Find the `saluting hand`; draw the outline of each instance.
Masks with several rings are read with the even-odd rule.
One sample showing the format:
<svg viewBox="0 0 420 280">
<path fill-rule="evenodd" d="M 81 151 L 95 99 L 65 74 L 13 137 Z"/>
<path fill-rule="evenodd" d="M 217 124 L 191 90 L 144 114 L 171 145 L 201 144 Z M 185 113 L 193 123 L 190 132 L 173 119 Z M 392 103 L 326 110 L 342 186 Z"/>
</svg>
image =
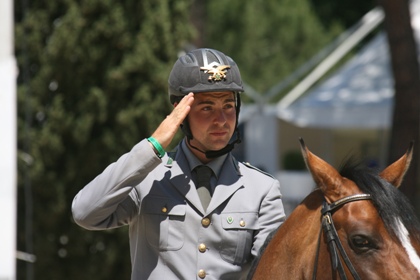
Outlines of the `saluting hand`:
<svg viewBox="0 0 420 280">
<path fill-rule="evenodd" d="M 175 102 L 175 106 L 171 114 L 166 117 L 152 135 L 161 145 L 165 150 L 167 146 L 168 147 L 175 135 L 178 129 L 188 114 L 190 110 L 192 104 L 194 100 L 194 95 L 192 92 L 187 95 L 183 97 L 181 101 L 177 105 Z"/>
</svg>

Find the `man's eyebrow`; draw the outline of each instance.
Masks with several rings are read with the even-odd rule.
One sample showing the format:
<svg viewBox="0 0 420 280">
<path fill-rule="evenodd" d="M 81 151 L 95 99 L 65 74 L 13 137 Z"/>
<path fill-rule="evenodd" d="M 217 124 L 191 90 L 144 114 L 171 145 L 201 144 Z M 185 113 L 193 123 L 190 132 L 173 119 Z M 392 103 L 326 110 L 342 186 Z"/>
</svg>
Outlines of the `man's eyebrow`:
<svg viewBox="0 0 420 280">
<path fill-rule="evenodd" d="M 206 100 L 203 100 L 197 103 L 200 104 L 215 104 L 216 102 L 210 99 Z M 224 98 L 223 103 L 230 103 L 235 102 L 235 99 L 234 98 L 230 98 L 230 97 L 225 99 Z"/>
<path fill-rule="evenodd" d="M 214 104 L 215 104 L 215 102 L 211 100 L 205 100 L 198 102 L 198 105 L 205 104 L 211 104 L 209 105 Z"/>
<path fill-rule="evenodd" d="M 224 104 L 225 103 L 235 102 L 235 99 L 233 98 L 227 98 L 224 100 Z"/>
</svg>

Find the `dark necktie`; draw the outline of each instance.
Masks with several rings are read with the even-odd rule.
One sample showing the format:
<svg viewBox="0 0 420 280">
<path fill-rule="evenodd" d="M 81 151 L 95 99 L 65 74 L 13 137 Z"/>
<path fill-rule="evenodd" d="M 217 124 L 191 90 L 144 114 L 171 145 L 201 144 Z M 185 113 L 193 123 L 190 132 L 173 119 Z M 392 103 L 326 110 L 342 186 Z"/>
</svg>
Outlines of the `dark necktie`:
<svg viewBox="0 0 420 280">
<path fill-rule="evenodd" d="M 211 192 L 210 181 L 212 174 L 212 169 L 207 166 L 201 165 L 197 167 L 196 166 L 197 182 L 197 191 L 204 209 L 206 211 L 211 199 Z"/>
</svg>

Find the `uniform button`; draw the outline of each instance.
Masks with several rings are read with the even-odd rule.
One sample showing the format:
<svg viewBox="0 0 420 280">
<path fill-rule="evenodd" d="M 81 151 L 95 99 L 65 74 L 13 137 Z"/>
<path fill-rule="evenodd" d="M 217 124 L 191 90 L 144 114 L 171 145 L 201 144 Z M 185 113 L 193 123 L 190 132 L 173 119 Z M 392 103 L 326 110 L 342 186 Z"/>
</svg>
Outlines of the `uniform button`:
<svg viewBox="0 0 420 280">
<path fill-rule="evenodd" d="M 239 224 L 242 228 L 243 227 L 245 226 L 245 221 L 243 220 L 241 220 Z"/>
<path fill-rule="evenodd" d="M 199 244 L 198 248 L 201 253 L 202 253 L 206 252 L 206 245 L 204 243 L 200 243 L 202 244 Z"/>
<path fill-rule="evenodd" d="M 202 224 L 204 227 L 208 227 L 209 226 L 211 221 L 210 220 L 210 219 L 206 217 L 207 218 L 203 218 L 201 224 L 202 222 Z"/>
<path fill-rule="evenodd" d="M 199 278 L 204 279 L 206 277 L 206 273 L 205 270 L 201 269 L 198 271 L 198 274 Z"/>
<path fill-rule="evenodd" d="M 164 213 L 165 213 L 169 210 L 165 207 L 162 207 L 161 211 Z"/>
</svg>

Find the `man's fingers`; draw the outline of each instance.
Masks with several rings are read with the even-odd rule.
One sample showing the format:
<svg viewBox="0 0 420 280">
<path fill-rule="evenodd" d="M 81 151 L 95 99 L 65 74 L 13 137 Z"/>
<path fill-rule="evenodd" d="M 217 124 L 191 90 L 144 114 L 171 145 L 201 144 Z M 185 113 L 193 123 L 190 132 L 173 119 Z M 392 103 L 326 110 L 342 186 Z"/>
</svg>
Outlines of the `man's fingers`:
<svg viewBox="0 0 420 280">
<path fill-rule="evenodd" d="M 175 107 L 170 116 L 174 117 L 177 123 L 181 124 L 188 114 L 191 108 L 191 106 L 194 101 L 194 97 L 193 93 L 189 93 L 189 94 L 183 97 L 181 101 L 177 104 L 176 103 Z"/>
<path fill-rule="evenodd" d="M 152 135 L 161 145 L 165 149 L 169 145 L 176 133 L 179 127 L 182 123 L 188 114 L 191 108 L 191 106 L 194 101 L 194 93 L 190 93 L 183 97 L 181 101 L 177 105 L 176 103 L 174 108 L 170 115 L 165 118 L 160 125 Z"/>
</svg>

